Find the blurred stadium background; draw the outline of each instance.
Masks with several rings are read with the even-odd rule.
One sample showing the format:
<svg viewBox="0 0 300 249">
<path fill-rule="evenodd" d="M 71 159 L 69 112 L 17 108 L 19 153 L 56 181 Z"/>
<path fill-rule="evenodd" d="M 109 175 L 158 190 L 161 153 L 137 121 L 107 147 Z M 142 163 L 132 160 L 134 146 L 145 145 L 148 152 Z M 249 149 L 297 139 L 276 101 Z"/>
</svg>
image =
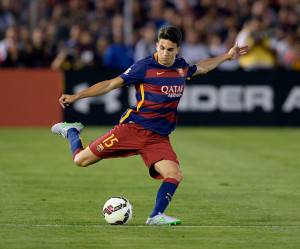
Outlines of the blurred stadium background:
<svg viewBox="0 0 300 249">
<path fill-rule="evenodd" d="M 181 55 L 190 63 L 225 52 L 235 42 L 236 36 L 239 43 L 247 43 L 253 48 L 249 57 L 239 62 L 228 62 L 221 66 L 220 70 L 235 70 L 241 67 L 245 69 L 276 68 L 280 67 L 295 70 L 300 70 L 300 33 L 299 20 L 300 4 L 298 0 L 267 0 L 261 1 L 239 0 L 172 0 L 168 1 L 108 0 L 2 0 L 0 8 L 0 67 L 29 68 L 49 68 L 69 70 L 74 69 L 109 67 L 124 70 L 137 60 L 147 56 L 155 50 L 156 32 L 162 25 L 174 25 L 181 28 L 185 37 L 182 47 Z"/>
<path fill-rule="evenodd" d="M 261 249 L 300 248 L 300 186 L 299 149 L 300 101 L 300 0 L 143 0 L 0 0 L 0 174 L 0 248 L 10 249 L 23 248 L 132 248 L 180 249 L 184 248 Z M 156 32 L 162 25 L 179 26 L 185 35 L 180 54 L 190 63 L 226 52 L 236 41 L 241 45 L 248 44 L 251 49 L 248 55 L 237 61 L 226 62 L 209 74 L 193 78 L 187 82 L 179 109 L 179 127 L 171 137 L 180 159 L 185 178 L 174 199 L 168 214 L 183 218 L 183 227 L 152 229 L 143 225 L 153 203 L 153 197 L 159 183 L 149 178 L 139 158 L 105 160 L 98 166 L 85 169 L 74 168 L 66 143 L 50 133 L 49 126 L 58 121 L 81 121 L 86 125 L 105 125 L 106 127 L 87 127 L 83 135 L 87 142 L 106 132 L 120 117 L 127 107 L 134 104 L 134 88 L 118 89 L 104 96 L 79 101 L 63 111 L 57 101 L 62 92 L 74 93 L 98 81 L 116 76 L 137 60 L 155 52 Z M 110 195 L 124 195 L 134 204 L 134 219 L 128 227 L 107 227 L 99 214 L 100 207 Z"/>
</svg>

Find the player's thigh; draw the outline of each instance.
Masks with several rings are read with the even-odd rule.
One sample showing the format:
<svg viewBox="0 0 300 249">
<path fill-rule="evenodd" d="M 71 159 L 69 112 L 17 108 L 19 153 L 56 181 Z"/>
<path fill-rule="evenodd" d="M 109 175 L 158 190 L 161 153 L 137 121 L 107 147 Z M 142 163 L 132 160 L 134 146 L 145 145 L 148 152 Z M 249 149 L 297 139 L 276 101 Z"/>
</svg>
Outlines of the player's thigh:
<svg viewBox="0 0 300 249">
<path fill-rule="evenodd" d="M 89 147 L 86 147 L 86 148 L 77 154 L 76 155 L 74 158 L 74 161 L 76 165 L 84 167 L 99 161 L 101 158 L 97 156 L 93 153 Z"/>
<path fill-rule="evenodd" d="M 179 167 L 179 162 L 176 154 L 172 147 L 172 146 L 168 137 L 164 137 L 156 135 L 153 135 L 152 139 L 152 143 L 148 143 L 141 151 L 141 155 L 145 163 L 149 168 L 150 176 L 156 179 L 166 178 L 171 177 L 179 180 L 183 178 Z"/>
<path fill-rule="evenodd" d="M 143 145 L 141 142 L 141 136 L 138 129 L 132 124 L 118 124 L 111 130 L 105 134 L 95 140 L 89 144 L 89 148 L 92 153 L 97 157 L 103 159 L 115 158 L 122 157 L 126 157 L 138 154 L 140 149 Z"/>
<path fill-rule="evenodd" d="M 155 170 L 164 178 L 173 178 L 179 181 L 179 182 L 183 179 L 183 175 L 181 171 L 178 163 L 174 161 L 170 160 L 163 160 L 156 162 L 154 165 Z"/>
</svg>

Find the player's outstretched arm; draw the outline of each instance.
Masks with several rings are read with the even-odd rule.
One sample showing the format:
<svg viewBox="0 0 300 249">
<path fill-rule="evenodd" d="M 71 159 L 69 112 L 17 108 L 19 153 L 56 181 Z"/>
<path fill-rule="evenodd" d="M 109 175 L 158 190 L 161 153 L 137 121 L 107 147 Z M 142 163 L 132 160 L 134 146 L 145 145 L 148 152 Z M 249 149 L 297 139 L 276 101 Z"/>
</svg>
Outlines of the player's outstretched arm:
<svg viewBox="0 0 300 249">
<path fill-rule="evenodd" d="M 249 50 L 248 46 L 241 46 L 241 47 L 236 43 L 227 53 L 211 58 L 196 63 L 197 69 L 193 76 L 200 74 L 204 74 L 214 69 L 219 65 L 227 60 L 231 60 L 236 59 L 241 56 L 247 53 Z"/>
<path fill-rule="evenodd" d="M 123 80 L 121 77 L 117 77 L 112 79 L 99 82 L 90 87 L 75 94 L 70 95 L 66 94 L 61 94 L 63 95 L 59 98 L 59 102 L 62 107 L 63 108 L 80 99 L 89 97 L 98 96 L 105 94 L 109 92 L 114 89 L 119 88 L 123 85 Z"/>
</svg>

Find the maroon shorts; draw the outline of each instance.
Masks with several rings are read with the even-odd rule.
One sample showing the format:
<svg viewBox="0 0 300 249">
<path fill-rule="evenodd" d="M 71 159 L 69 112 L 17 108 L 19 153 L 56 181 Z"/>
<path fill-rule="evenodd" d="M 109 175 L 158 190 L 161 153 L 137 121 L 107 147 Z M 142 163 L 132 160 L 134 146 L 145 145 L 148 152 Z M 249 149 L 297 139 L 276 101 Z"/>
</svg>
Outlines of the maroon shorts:
<svg viewBox="0 0 300 249">
<path fill-rule="evenodd" d="M 162 160 L 170 160 L 175 162 L 179 165 L 176 154 L 173 150 L 168 136 L 163 136 L 146 129 L 141 126 L 134 123 L 130 123 L 126 124 L 120 124 L 116 126 L 111 130 L 91 143 L 90 143 L 89 147 L 96 156 L 102 159 L 121 157 L 126 157 L 139 154 L 143 159 L 149 170 L 150 175 L 155 178 L 160 179 L 162 178 L 158 172 L 154 168 L 155 163 Z"/>
</svg>

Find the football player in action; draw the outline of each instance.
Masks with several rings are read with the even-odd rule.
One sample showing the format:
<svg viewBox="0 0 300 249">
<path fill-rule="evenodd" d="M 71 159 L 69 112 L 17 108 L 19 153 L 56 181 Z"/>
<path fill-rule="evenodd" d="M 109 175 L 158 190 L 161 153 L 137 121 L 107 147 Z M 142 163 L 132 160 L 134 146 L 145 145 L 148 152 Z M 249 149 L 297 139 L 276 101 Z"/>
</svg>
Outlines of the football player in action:
<svg viewBox="0 0 300 249">
<path fill-rule="evenodd" d="M 240 56 L 246 54 L 248 50 L 248 46 L 240 47 L 236 44 L 225 54 L 198 62 L 194 65 L 190 65 L 182 58 L 178 57 L 180 47 L 182 39 L 182 35 L 179 29 L 171 26 L 160 28 L 158 35 L 157 51 L 152 55 L 135 63 L 122 74 L 112 79 L 102 81 L 78 93 L 72 95 L 64 94 L 60 97 L 59 102 L 63 109 L 79 99 L 102 95 L 118 88 L 132 84 L 135 86 L 137 103 L 135 107 L 128 109 L 122 116 L 118 125 L 108 132 L 91 143 L 87 147 L 83 148 L 79 135 L 84 126 L 80 123 L 56 123 L 51 129 L 53 133 L 61 135 L 69 141 L 74 163 L 79 166 L 85 167 L 104 159 L 116 157 L 124 157 L 140 154 L 149 170 L 149 174 L 154 178 L 163 180 L 157 193 L 155 206 L 146 222 L 147 225 L 177 225 L 181 223 L 180 219 L 168 216 L 164 213 L 176 190 L 183 177 L 176 154 L 170 144 L 169 135 L 175 128 L 177 117 L 177 107 L 183 92 L 186 79 L 199 74 L 204 74 L 212 70 L 225 61 L 236 59 Z"/>
</svg>

